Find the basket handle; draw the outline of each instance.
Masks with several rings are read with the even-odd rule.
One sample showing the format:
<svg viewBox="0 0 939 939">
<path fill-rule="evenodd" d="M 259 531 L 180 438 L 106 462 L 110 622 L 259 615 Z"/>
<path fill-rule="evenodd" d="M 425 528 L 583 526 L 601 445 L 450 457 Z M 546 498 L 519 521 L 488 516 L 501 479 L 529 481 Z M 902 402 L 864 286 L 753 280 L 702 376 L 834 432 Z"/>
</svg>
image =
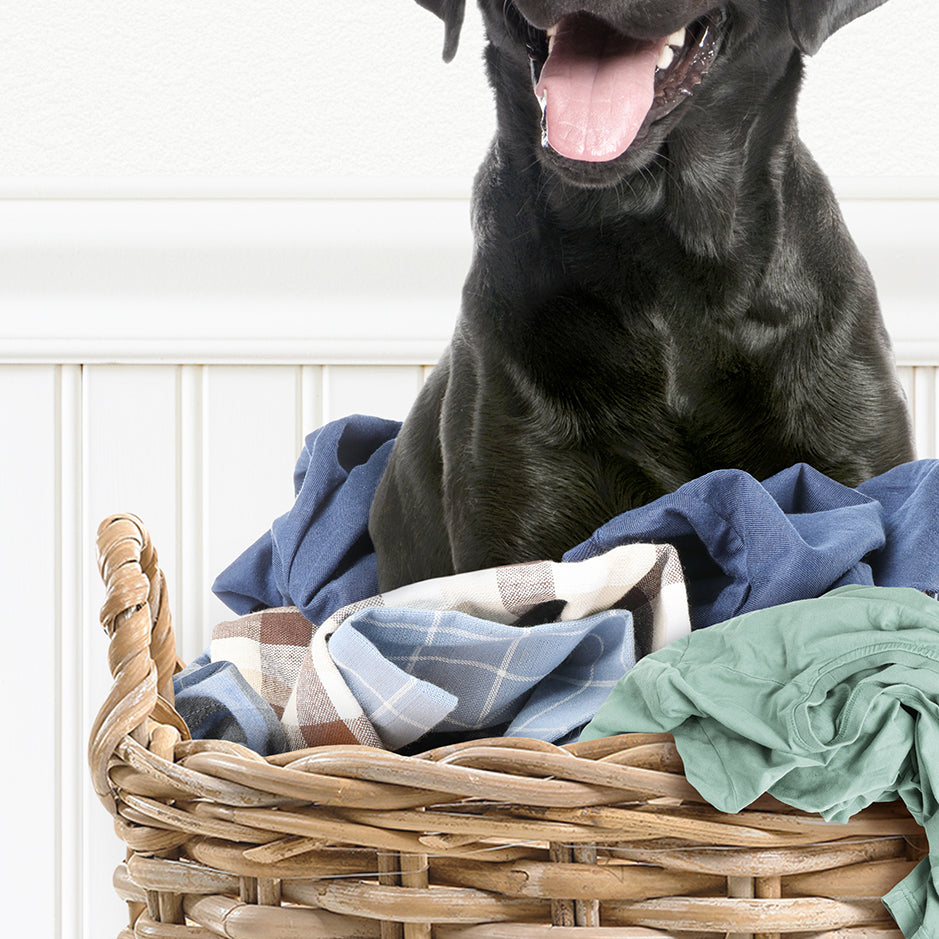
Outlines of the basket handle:
<svg viewBox="0 0 939 939">
<path fill-rule="evenodd" d="M 176 652 L 172 623 L 166 596 L 165 580 L 147 530 L 141 519 L 129 514 L 108 516 L 99 526 L 97 535 L 98 567 L 106 588 L 106 597 L 100 613 L 101 622 L 110 639 L 108 659 L 114 683 L 94 722 L 90 735 L 88 756 L 95 791 L 112 814 L 117 812 L 116 798 L 108 777 L 108 767 L 112 754 L 127 734 L 143 746 L 149 747 L 153 725 L 167 725 L 179 732 L 175 739 L 189 736 L 185 723 L 173 709 L 173 674 L 183 666 Z"/>
</svg>

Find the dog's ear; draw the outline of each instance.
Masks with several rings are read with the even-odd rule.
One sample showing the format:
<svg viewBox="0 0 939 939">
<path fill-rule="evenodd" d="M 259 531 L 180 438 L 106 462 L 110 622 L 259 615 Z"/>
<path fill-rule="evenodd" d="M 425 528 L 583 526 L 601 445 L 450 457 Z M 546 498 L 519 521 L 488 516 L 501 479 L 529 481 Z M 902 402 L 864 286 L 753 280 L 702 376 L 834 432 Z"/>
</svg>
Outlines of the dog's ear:
<svg viewBox="0 0 939 939">
<path fill-rule="evenodd" d="M 434 13 L 444 21 L 445 29 L 445 37 L 443 53 L 443 60 L 448 63 L 455 57 L 465 12 L 465 0 L 416 0 L 420 5 Z"/>
<path fill-rule="evenodd" d="M 788 14 L 790 30 L 797 47 L 803 52 L 810 55 L 816 53 L 826 39 L 837 30 L 849 22 L 881 5 L 886 0 L 787 0 Z"/>
</svg>

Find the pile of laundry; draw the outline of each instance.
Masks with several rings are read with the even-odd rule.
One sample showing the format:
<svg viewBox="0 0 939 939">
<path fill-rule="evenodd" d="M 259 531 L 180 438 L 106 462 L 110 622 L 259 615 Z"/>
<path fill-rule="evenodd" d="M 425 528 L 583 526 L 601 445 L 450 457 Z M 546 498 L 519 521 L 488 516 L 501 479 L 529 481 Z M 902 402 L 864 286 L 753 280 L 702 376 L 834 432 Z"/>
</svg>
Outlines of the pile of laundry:
<svg viewBox="0 0 939 939">
<path fill-rule="evenodd" d="M 498 735 L 528 736 L 556 742 L 574 738 L 640 655 L 690 631 L 678 554 L 669 546 L 633 545 L 570 565 L 545 562 L 511 566 L 422 582 L 344 606 L 317 627 L 295 607 L 263 609 L 215 627 L 209 653 L 177 677 L 176 705 L 195 736 L 234 739 L 264 754 L 320 745 L 359 743 L 401 751 L 418 740 L 429 747 L 435 740 Z"/>
<path fill-rule="evenodd" d="M 209 651 L 176 677 L 176 706 L 195 736 L 236 740 L 265 755 L 325 744 L 361 743 L 412 753 L 452 739 L 525 735 L 557 743 L 630 731 L 671 731 L 691 782 L 717 808 L 734 813 L 767 791 L 788 804 L 841 821 L 871 802 L 902 798 L 931 838 L 939 804 L 939 493 L 939 460 L 914 461 L 851 489 L 800 463 L 762 482 L 737 469 L 716 471 L 690 482 L 674 493 L 612 519 L 558 562 L 528 563 L 437 579 L 378 594 L 375 558 L 367 532 L 368 510 L 400 424 L 356 415 L 327 425 L 307 438 L 295 471 L 295 505 L 216 579 L 213 589 L 239 617 L 216 626 Z M 929 857 L 884 899 L 905 935 L 925 938 L 939 922 L 939 901 Z"/>
<path fill-rule="evenodd" d="M 717 471 L 689 483 L 674 493 L 613 519 L 582 544 L 573 546 L 561 564 L 543 562 L 463 574 L 378 593 L 375 557 L 367 532 L 368 510 L 399 427 L 397 422 L 352 415 L 308 435 L 294 474 L 296 497 L 292 508 L 218 577 L 213 589 L 240 618 L 217 625 L 208 651 L 177 678 L 177 706 L 196 735 L 236 740 L 265 755 L 314 745 L 356 742 L 399 750 L 453 736 L 527 735 L 558 743 L 576 738 L 617 682 L 643 656 L 685 634 L 750 611 L 821 595 L 846 584 L 912 587 L 924 591 L 939 591 L 939 461 L 923 461 L 903 466 L 851 490 L 802 464 L 761 483 L 740 470 Z"/>
<path fill-rule="evenodd" d="M 933 939 L 939 932 L 939 896 L 934 879 L 939 875 L 939 605 L 934 598 L 907 588 L 847 586 L 821 597 L 751 612 L 683 638 L 643 659 L 617 684 L 581 737 L 593 739 L 627 731 L 672 732 L 689 781 L 708 802 L 723 812 L 738 813 L 766 791 L 788 805 L 843 823 L 869 804 L 901 798 L 927 835 L 931 853 L 882 899 L 907 939 Z"/>
</svg>

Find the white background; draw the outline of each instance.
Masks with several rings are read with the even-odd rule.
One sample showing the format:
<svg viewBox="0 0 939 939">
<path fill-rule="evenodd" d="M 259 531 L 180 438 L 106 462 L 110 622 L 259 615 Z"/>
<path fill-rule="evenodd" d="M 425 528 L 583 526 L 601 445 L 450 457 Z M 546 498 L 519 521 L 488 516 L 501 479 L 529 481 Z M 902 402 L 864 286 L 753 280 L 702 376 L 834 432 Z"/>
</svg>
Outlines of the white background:
<svg viewBox="0 0 939 939">
<path fill-rule="evenodd" d="M 442 27 L 438 19 L 407 0 L 368 0 L 368 4 L 256 0 L 9 0 L 0 7 L 0 176 L 18 177 L 41 186 L 53 178 L 151 179 L 239 177 L 305 179 L 345 177 L 469 179 L 480 159 L 492 130 L 490 100 L 480 65 L 480 16 L 470 3 L 461 49 L 451 66 L 441 63 Z M 802 111 L 802 133 L 827 171 L 836 176 L 936 176 L 939 127 L 935 117 L 939 70 L 932 35 L 936 8 L 927 0 L 891 0 L 835 35 L 810 64 Z"/>
<path fill-rule="evenodd" d="M 167 573 L 184 659 L 193 658 L 222 611 L 207 589 L 214 575 L 290 504 L 290 472 L 303 435 L 324 420 L 359 410 L 401 417 L 450 331 L 470 250 L 466 196 L 493 129 L 490 96 L 482 76 L 479 14 L 470 8 L 461 49 L 451 66 L 441 63 L 442 24 L 409 0 L 325 4 L 321 1 L 9 0 L 0 7 L 0 468 L 0 511 L 5 533 L 0 559 L 7 610 L 7 672 L 0 685 L 9 739 L 1 793 L 10 834 L 3 857 L 7 923 L 15 932 L 58 939 L 105 939 L 124 922 L 109 876 L 122 854 L 105 813 L 90 794 L 83 756 L 88 727 L 106 692 L 105 642 L 95 623 L 101 596 L 93 551 L 94 530 L 103 514 L 126 509 L 141 514 L 152 530 Z M 933 272 L 939 245 L 939 70 L 932 37 L 935 9 L 927 0 L 892 0 L 839 34 L 810 62 L 801 112 L 802 133 L 843 197 L 845 214 L 874 269 L 916 416 L 921 456 L 935 455 L 939 345 Z"/>
</svg>

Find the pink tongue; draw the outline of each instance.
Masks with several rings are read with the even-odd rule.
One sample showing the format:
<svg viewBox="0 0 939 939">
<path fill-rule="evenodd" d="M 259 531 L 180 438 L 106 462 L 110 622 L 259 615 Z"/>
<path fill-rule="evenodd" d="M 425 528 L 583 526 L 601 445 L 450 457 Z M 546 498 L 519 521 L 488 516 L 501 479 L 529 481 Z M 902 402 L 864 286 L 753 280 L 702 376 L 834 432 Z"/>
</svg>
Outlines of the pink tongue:
<svg viewBox="0 0 939 939">
<path fill-rule="evenodd" d="M 665 39 L 652 42 L 635 40 L 621 35 L 594 17 L 584 14 L 574 14 L 561 20 L 552 50 L 543 68 L 535 92 L 544 104 L 548 142 L 556 152 L 571 159 L 593 162 L 609 161 L 620 155 L 630 146 L 652 105 L 656 64 L 666 43 Z"/>
</svg>

